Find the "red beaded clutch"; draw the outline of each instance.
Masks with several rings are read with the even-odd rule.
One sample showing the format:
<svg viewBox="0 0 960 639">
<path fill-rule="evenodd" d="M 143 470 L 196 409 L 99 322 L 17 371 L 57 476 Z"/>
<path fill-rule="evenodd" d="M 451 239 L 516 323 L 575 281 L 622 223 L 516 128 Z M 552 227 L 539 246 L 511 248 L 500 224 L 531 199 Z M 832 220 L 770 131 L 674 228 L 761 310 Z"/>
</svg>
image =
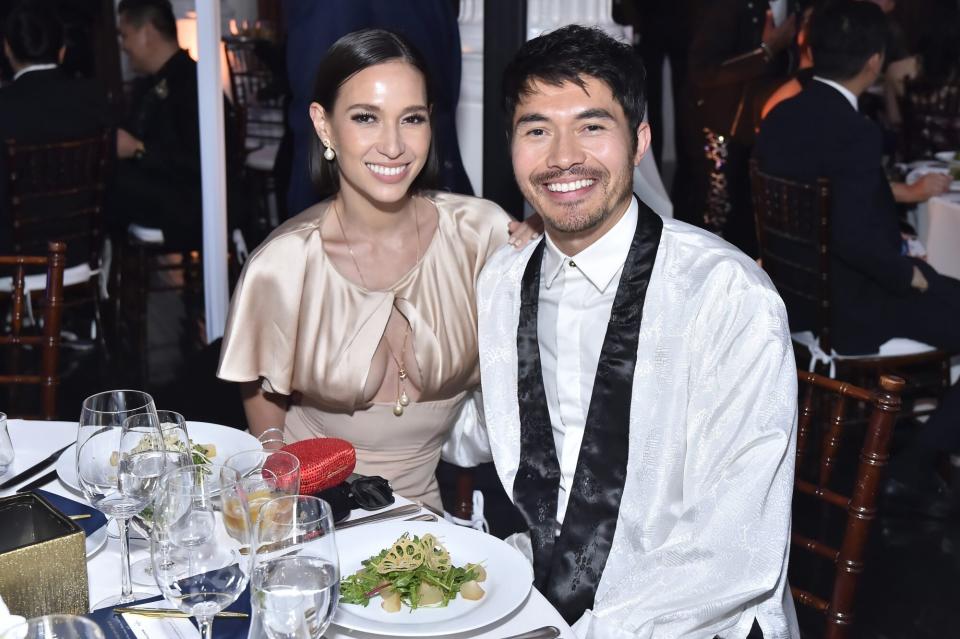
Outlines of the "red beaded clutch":
<svg viewBox="0 0 960 639">
<path fill-rule="evenodd" d="M 315 438 L 300 441 L 284 446 L 282 450 L 289 452 L 299 459 L 301 466 L 301 494 L 309 495 L 343 482 L 354 470 L 356 463 L 356 452 L 353 446 L 345 440 L 334 438 Z"/>
</svg>

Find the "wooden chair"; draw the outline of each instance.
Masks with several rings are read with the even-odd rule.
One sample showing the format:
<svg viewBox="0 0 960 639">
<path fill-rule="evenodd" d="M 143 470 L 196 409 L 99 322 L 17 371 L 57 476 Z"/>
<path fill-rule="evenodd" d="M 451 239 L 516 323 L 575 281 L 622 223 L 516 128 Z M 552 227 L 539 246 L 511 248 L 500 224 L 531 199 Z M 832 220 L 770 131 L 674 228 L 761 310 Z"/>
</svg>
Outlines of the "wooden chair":
<svg viewBox="0 0 960 639">
<path fill-rule="evenodd" d="M 65 310 L 86 304 L 92 306 L 97 339 L 102 351 L 106 353 L 101 306 L 101 253 L 104 239 L 103 202 L 106 181 L 110 165 L 112 132 L 105 129 L 97 136 L 46 144 L 23 144 L 14 139 L 6 140 L 8 172 L 6 178 L 12 224 L 11 232 L 13 252 L 21 255 L 42 254 L 50 241 L 64 242 L 68 247 L 64 284 L 68 294 L 63 301 Z M 27 276 L 26 291 L 42 289 L 44 283 L 42 275 Z"/>
<path fill-rule="evenodd" d="M 801 315 L 816 327 L 815 332 L 805 331 L 792 333 L 794 342 L 806 347 L 818 371 L 862 385 L 871 384 L 883 374 L 903 376 L 911 383 L 909 394 L 913 396 L 939 397 L 950 384 L 949 354 L 922 343 L 904 339 L 890 340 L 901 346 L 902 355 L 881 355 L 845 356 L 834 353 L 831 338 L 831 243 L 830 218 L 831 202 L 829 181 L 821 178 L 814 183 L 798 182 L 765 174 L 752 161 L 750 169 L 752 191 L 761 262 L 792 313 Z M 910 415 L 916 416 L 933 412 L 928 409 L 911 411 Z"/>
<path fill-rule="evenodd" d="M 883 470 L 888 461 L 890 443 L 897 414 L 901 407 L 900 394 L 904 386 L 904 380 L 891 376 L 880 377 L 880 390 L 874 392 L 812 373 L 799 372 L 800 397 L 794 502 L 794 523 L 791 543 L 794 550 L 789 573 L 794 598 L 797 603 L 825 616 L 824 639 L 842 639 L 849 637 L 854 620 L 854 611 L 858 581 L 864 569 L 865 551 L 871 526 L 877 514 L 877 502 Z M 859 462 L 852 480 L 853 489 L 849 496 L 834 488 L 842 456 L 844 436 L 860 430 L 845 423 L 849 403 L 868 403 L 870 412 L 865 434 L 854 450 L 859 452 Z M 845 514 L 840 543 L 835 547 L 825 540 L 829 535 L 807 536 L 802 532 L 806 523 L 798 518 L 798 501 L 805 498 L 815 500 L 825 507 Z M 797 557 L 807 553 L 828 561 L 832 568 L 832 589 L 828 595 L 821 597 L 796 586 L 796 572 L 801 565 Z"/>
<path fill-rule="evenodd" d="M 12 256 L 0 256 L 0 269 L 5 270 L 11 266 L 13 270 L 13 282 L 12 293 L 6 300 L 8 304 L 8 318 L 3 324 L 9 328 L 0 337 L 0 346 L 10 349 L 8 370 L 0 376 L 0 385 L 11 387 L 11 392 L 21 385 L 35 385 L 40 387 L 42 409 L 38 414 L 28 414 L 23 417 L 39 417 L 50 420 L 56 418 L 56 399 L 57 393 L 61 321 L 63 306 L 63 281 L 66 246 L 61 242 L 50 242 L 46 257 Z M 26 287 L 27 270 L 36 267 L 46 268 L 46 284 L 43 297 L 42 327 L 38 334 L 30 334 L 25 328 L 24 313 L 30 294 Z M 39 351 L 40 359 L 39 373 L 23 373 L 21 363 L 21 351 L 26 348 Z"/>
</svg>

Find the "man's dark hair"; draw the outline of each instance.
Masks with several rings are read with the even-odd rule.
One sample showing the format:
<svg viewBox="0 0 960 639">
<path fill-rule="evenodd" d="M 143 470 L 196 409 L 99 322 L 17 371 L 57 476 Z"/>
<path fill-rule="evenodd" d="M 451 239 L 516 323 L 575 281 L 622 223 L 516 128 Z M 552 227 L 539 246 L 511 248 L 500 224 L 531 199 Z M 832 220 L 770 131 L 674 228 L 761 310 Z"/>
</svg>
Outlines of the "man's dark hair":
<svg viewBox="0 0 960 639">
<path fill-rule="evenodd" d="M 42 64 L 57 63 L 59 59 L 59 52 L 63 45 L 63 27 L 50 3 L 36 0 L 28 0 L 16 6 L 7 17 L 4 27 L 4 38 L 17 61 L 22 64 Z"/>
<path fill-rule="evenodd" d="M 815 10 L 810 24 L 810 43 L 816 75 L 835 81 L 849 80 L 860 73 L 871 56 L 884 53 L 887 40 L 887 20 L 881 9 L 873 3 L 855 0 L 837 0 Z"/>
<path fill-rule="evenodd" d="M 321 61 L 317 71 L 312 101 L 321 105 L 328 114 L 332 113 L 342 85 L 359 72 L 376 65 L 396 61 L 406 62 L 418 70 L 423 77 L 426 88 L 426 105 L 431 111 L 431 126 L 434 95 L 431 79 L 425 60 L 411 42 L 397 33 L 383 29 L 364 29 L 344 35 L 332 45 Z M 326 198 L 336 194 L 340 187 L 338 160 L 329 161 L 323 158 L 324 147 L 319 137 L 315 136 L 310 151 L 309 167 L 312 181 L 320 196 Z M 439 162 L 434 131 L 425 163 L 420 173 L 411 184 L 411 191 L 415 192 L 426 189 L 436 189 L 439 182 Z"/>
<path fill-rule="evenodd" d="M 173 10 L 169 0 L 121 0 L 117 7 L 117 14 L 138 28 L 150 23 L 157 31 L 168 40 L 177 41 L 177 27 Z"/>
<path fill-rule="evenodd" d="M 517 106 L 524 96 L 531 93 L 533 81 L 537 81 L 556 86 L 569 82 L 585 87 L 585 76 L 595 78 L 606 84 L 623 109 L 632 132 L 636 132 L 643 119 L 645 107 L 645 72 L 642 62 L 630 45 L 618 42 L 599 29 L 570 24 L 525 43 L 505 70 L 503 80 L 503 104 L 507 120 L 508 135 L 512 135 L 512 123 Z M 635 151 L 637 142 L 635 134 L 632 139 Z"/>
</svg>

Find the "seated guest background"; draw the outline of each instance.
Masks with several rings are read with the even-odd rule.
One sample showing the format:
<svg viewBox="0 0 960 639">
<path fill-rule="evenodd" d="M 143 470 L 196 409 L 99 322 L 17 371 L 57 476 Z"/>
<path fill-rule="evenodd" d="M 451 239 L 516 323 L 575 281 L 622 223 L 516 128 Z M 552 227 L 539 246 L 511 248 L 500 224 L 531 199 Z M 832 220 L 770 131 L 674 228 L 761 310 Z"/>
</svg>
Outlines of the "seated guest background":
<svg viewBox="0 0 960 639">
<path fill-rule="evenodd" d="M 547 238 L 522 250 L 502 249 L 487 262 L 478 285 L 480 360 L 488 437 L 499 476 L 531 530 L 510 539 L 532 559 L 536 584 L 582 638 L 753 637 L 799 637 L 790 591 L 786 582 L 797 411 L 797 378 L 783 302 L 756 262 L 711 233 L 657 214 L 631 194 L 633 168 L 647 150 L 651 134 L 643 119 L 643 68 L 628 45 L 618 43 L 598 30 L 570 25 L 525 43 L 505 73 L 504 91 L 515 177 L 526 198 L 543 218 Z"/>
<path fill-rule="evenodd" d="M 12 233 L 7 188 L 8 178 L 6 140 L 15 139 L 18 144 L 52 143 L 98 135 L 107 125 L 107 103 L 101 88 L 92 80 L 71 77 L 61 71 L 58 64 L 63 52 L 63 29 L 49 2 L 26 0 L 15 7 L 8 16 L 4 26 L 4 53 L 15 73 L 14 81 L 0 90 L 0 254 L 12 251 Z M 68 246 L 67 265 L 72 266 L 89 259 L 89 248 L 73 242 Z M 57 229 L 50 229 L 52 239 Z"/>
<path fill-rule="evenodd" d="M 924 262 L 904 255 L 893 194 L 881 164 L 881 133 L 876 125 L 858 112 L 858 96 L 874 83 L 882 68 L 887 25 L 882 11 L 873 3 L 840 0 L 815 13 L 810 28 L 815 77 L 802 92 L 773 109 L 761 126 L 755 150 L 760 170 L 774 176 L 812 182 L 819 178 L 830 179 L 832 208 L 831 213 L 832 341 L 840 354 L 864 354 L 877 352 L 881 344 L 894 337 L 910 338 L 952 353 L 960 349 L 960 281 L 941 275 Z M 894 461 L 890 472 L 907 479 L 899 473 L 929 472 L 935 452 L 960 450 L 960 388 L 954 384 L 924 428 L 911 452 Z M 808 304 L 785 293 L 792 331 L 816 329 L 815 319 Z"/>
</svg>

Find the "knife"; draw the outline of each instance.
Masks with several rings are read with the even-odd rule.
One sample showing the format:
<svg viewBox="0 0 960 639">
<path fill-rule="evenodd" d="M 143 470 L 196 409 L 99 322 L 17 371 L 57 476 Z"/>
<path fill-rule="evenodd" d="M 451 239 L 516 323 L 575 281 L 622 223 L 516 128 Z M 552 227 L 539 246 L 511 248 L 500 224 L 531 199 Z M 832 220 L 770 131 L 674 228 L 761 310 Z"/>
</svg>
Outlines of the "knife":
<svg viewBox="0 0 960 639">
<path fill-rule="evenodd" d="M 9 479 L 0 485 L 0 490 L 11 487 L 33 475 L 45 469 L 52 464 L 56 462 L 61 454 L 68 448 L 74 445 L 74 442 L 71 443 L 56 451 L 46 458 L 38 462 L 32 466 Z"/>
<path fill-rule="evenodd" d="M 54 470 L 23 486 L 16 490 L 17 494 L 28 492 L 40 487 L 57 478 L 57 471 Z"/>
</svg>

